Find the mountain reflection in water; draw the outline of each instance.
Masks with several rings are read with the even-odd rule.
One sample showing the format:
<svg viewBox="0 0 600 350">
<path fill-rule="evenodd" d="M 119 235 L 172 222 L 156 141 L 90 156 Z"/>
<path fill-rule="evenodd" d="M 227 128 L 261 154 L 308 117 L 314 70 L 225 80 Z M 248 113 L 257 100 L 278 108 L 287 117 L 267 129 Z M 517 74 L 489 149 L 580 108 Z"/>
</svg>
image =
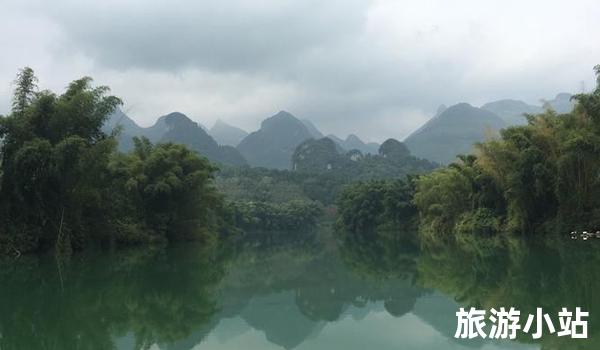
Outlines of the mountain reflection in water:
<svg viewBox="0 0 600 350">
<path fill-rule="evenodd" d="M 225 252 L 206 249 L 196 244 L 181 244 L 165 248 L 140 248 L 74 256 L 63 262 L 52 257 L 23 258 L 18 261 L 3 261 L 0 271 L 0 349 L 149 349 L 174 350 L 207 349 L 443 349 L 598 348 L 600 304 L 600 254 L 594 245 L 558 239 L 532 244 L 517 239 L 476 241 L 460 246 L 419 247 L 413 241 L 393 235 L 349 236 L 336 240 L 328 233 L 298 235 L 281 232 L 255 236 Z M 456 310 L 462 306 L 475 306 L 488 310 L 492 307 L 513 306 L 526 315 L 541 307 L 554 314 L 563 306 L 573 309 L 578 305 L 589 312 L 589 340 L 572 340 L 545 333 L 541 341 L 534 342 L 529 334 L 519 334 L 517 341 L 455 340 Z"/>
</svg>

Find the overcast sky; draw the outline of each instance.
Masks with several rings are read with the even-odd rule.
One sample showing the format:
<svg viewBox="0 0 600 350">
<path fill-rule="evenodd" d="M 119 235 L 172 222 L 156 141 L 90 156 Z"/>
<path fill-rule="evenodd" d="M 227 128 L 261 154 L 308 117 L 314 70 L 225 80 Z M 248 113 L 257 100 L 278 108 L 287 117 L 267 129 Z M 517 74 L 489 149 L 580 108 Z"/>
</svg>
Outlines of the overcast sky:
<svg viewBox="0 0 600 350">
<path fill-rule="evenodd" d="M 576 92 L 594 87 L 593 65 L 600 63 L 600 8 L 596 0 L 500 0 L 473 1 L 461 0 L 402 1 L 386 0 L 287 0 L 151 1 L 146 0 L 64 1 L 0 0 L 0 114 L 9 111 L 12 82 L 19 67 L 30 66 L 37 72 L 41 87 L 61 92 L 69 81 L 84 76 L 92 76 L 96 83 L 111 86 L 112 93 L 124 99 L 126 113 L 143 126 L 150 126 L 158 116 L 177 110 L 208 127 L 218 118 L 251 131 L 257 129 L 261 120 L 282 109 L 312 121 L 323 131 L 343 136 L 353 132 L 367 140 L 380 141 L 388 137 L 403 138 L 430 117 L 439 105 L 467 102 L 477 105 L 503 98 L 515 98 L 534 103 L 563 91 Z"/>
</svg>

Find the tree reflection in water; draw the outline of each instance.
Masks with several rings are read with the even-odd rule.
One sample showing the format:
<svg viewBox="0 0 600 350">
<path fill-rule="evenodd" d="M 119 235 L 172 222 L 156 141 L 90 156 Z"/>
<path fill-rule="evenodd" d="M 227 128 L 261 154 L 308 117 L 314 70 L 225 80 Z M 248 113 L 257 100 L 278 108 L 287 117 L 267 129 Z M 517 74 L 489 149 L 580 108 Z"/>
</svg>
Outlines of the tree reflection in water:
<svg viewBox="0 0 600 350">
<path fill-rule="evenodd" d="M 159 248 L 144 248 L 76 256 L 58 266 L 53 257 L 31 258 L 3 262 L 0 277 L 0 349 L 147 349 L 151 348 L 188 350 L 214 340 L 223 344 L 250 331 L 262 333 L 269 343 L 288 349 L 301 347 L 333 332 L 328 325 L 347 324 L 350 319 L 365 331 L 356 337 L 370 339 L 372 315 L 383 315 L 404 322 L 425 324 L 455 348 L 480 347 L 490 341 L 456 341 L 453 337 L 456 325 L 455 311 L 460 306 L 475 306 L 488 310 L 492 307 L 514 306 L 526 315 L 541 307 L 554 314 L 562 306 L 572 309 L 579 306 L 590 312 L 588 341 L 576 341 L 546 334 L 540 345 L 545 348 L 597 348 L 600 275 L 600 254 L 593 244 L 556 239 L 532 242 L 515 239 L 475 240 L 452 246 L 420 246 L 411 232 L 389 232 L 332 235 L 328 232 L 291 234 L 285 232 L 249 235 L 228 253 L 188 244 Z M 519 343 L 531 343 L 531 335 L 520 335 Z M 340 345 L 349 339 L 338 339 Z"/>
</svg>

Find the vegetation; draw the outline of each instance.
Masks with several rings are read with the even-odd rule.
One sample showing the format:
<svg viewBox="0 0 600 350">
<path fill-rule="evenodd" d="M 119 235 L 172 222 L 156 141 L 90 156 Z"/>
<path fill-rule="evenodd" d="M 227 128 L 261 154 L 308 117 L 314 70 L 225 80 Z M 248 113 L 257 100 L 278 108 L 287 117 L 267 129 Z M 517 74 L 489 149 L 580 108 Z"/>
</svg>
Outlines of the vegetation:
<svg viewBox="0 0 600 350">
<path fill-rule="evenodd" d="M 550 109 L 541 114 L 528 117 L 528 125 L 511 127 L 501 131 L 500 137 L 478 144 L 476 155 L 463 156 L 459 162 L 419 178 L 414 199 L 420 214 L 421 230 L 426 238 L 450 238 L 452 233 L 487 234 L 503 231 L 511 232 L 532 233 L 541 227 L 560 222 L 572 229 L 594 229 L 600 226 L 600 177 L 600 66 L 596 66 L 599 86 L 593 93 L 576 95 L 572 98 L 576 103 L 572 112 L 559 115 Z"/>
<path fill-rule="evenodd" d="M 471 240 L 466 244 L 440 244 L 423 249 L 417 261 L 417 285 L 427 289 L 434 288 L 460 302 L 466 308 L 471 306 L 485 310 L 510 305 L 521 312 L 520 324 L 525 324 L 528 314 L 535 314 L 537 307 L 541 308 L 553 317 L 555 327 L 557 323 L 556 316 L 563 306 L 573 311 L 577 306 L 589 312 L 588 323 L 588 339 L 575 343 L 570 339 L 548 335 L 537 341 L 542 343 L 541 348 L 567 348 L 594 349 L 598 348 L 598 318 L 597 311 L 600 307 L 595 291 L 599 286 L 599 272 L 597 267 L 600 257 L 600 253 L 596 245 L 585 242 L 574 242 L 549 236 L 539 240 L 531 241 L 515 237 L 496 236 L 490 239 L 471 236 Z M 517 339 L 522 342 L 533 342 L 530 334 L 520 333 Z"/>
<path fill-rule="evenodd" d="M 233 202 L 231 205 L 234 219 L 233 221 L 237 227 L 249 230 L 294 230 L 309 229 L 314 227 L 322 213 L 322 209 L 318 202 L 308 202 L 297 200 L 278 204 L 265 202 Z"/>
<path fill-rule="evenodd" d="M 412 197 L 414 192 L 413 179 L 409 177 L 405 180 L 376 180 L 368 182 L 360 182 L 347 186 L 341 194 L 338 203 L 338 226 L 344 230 L 355 232 L 363 232 L 381 228 L 388 228 L 409 227 L 414 221 L 416 210 L 412 202 Z"/>
<path fill-rule="evenodd" d="M 89 252 L 84 259 L 69 259 L 57 265 L 51 256 L 29 256 L 16 260 L 0 260 L 0 334 L 0 348 L 5 349 L 90 349 L 107 350 L 121 348 L 124 340 L 128 340 L 132 349 L 151 349 L 155 343 L 173 343 L 194 335 L 198 328 L 210 326 L 211 320 L 218 311 L 216 287 L 226 271 L 225 264 L 229 255 L 195 244 L 173 245 L 167 249 L 143 247 L 101 253 Z"/>
<path fill-rule="evenodd" d="M 405 145 L 393 139 L 388 140 L 381 145 L 379 155 L 363 155 L 358 151 L 350 152 L 346 155 L 338 153 L 338 147 L 329 137 L 317 140 L 311 139 L 298 146 L 293 157 L 294 171 L 259 168 L 225 168 L 217 175 L 217 186 L 233 204 L 234 211 L 239 214 L 236 222 L 243 227 L 266 225 L 261 229 L 284 228 L 297 229 L 295 222 L 311 227 L 319 214 L 317 207 L 330 208 L 333 213 L 335 203 L 341 208 L 339 220 L 346 229 L 355 230 L 365 229 L 368 225 L 378 225 L 389 221 L 395 224 L 415 214 L 415 209 L 411 202 L 413 190 L 412 181 L 396 180 L 408 173 L 419 173 L 435 167 L 433 163 L 412 157 Z M 298 212 L 300 219 L 294 219 L 285 214 L 300 207 L 304 208 Z M 406 203 L 395 202 L 401 198 L 406 198 Z M 373 181 L 365 183 L 355 181 L 362 179 Z M 271 221 L 287 224 L 270 225 Z M 389 179 L 387 181 L 372 179 Z M 271 219 L 278 216 L 282 219 Z"/>
<path fill-rule="evenodd" d="M 117 240 L 125 241 L 146 240 L 149 235 L 170 239 L 207 238 L 213 233 L 226 226 L 226 216 L 223 200 L 212 184 L 213 172 L 217 170 L 206 158 L 201 157 L 184 146 L 167 143 L 154 146 L 146 139 L 134 138 L 135 148 L 130 154 L 116 154 L 109 165 L 112 181 L 111 193 L 120 194 L 113 197 L 111 217 Z"/>
<path fill-rule="evenodd" d="M 362 180 L 400 178 L 410 174 L 418 174 L 428 172 L 436 168 L 438 164 L 414 157 L 403 143 L 393 139 L 386 140 L 380 147 L 377 155 L 368 154 L 364 155 L 358 150 L 351 150 L 346 153 L 340 153 L 334 142 L 328 138 L 323 138 L 318 140 L 311 139 L 304 142 L 297 147 L 292 157 L 293 170 L 304 173 L 333 173 L 347 183 Z"/>
<path fill-rule="evenodd" d="M 0 250 L 18 255 L 25 252 L 45 250 L 53 246 L 69 250 L 83 248 L 89 241 L 110 242 L 133 242 L 143 240 L 206 236 L 221 225 L 215 214 L 221 207 L 221 200 L 212 185 L 212 174 L 216 170 L 208 161 L 182 146 L 167 144 L 154 146 L 144 139 L 136 139 L 134 152 L 126 155 L 116 153 L 116 135 L 103 132 L 102 127 L 107 118 L 121 102 L 118 98 L 108 95 L 108 87 L 92 87 L 90 78 L 83 78 L 72 82 L 61 96 L 48 91 L 37 91 L 35 75 L 29 67 L 18 73 L 12 113 L 0 119 L 1 156 L 0 203 Z"/>
</svg>

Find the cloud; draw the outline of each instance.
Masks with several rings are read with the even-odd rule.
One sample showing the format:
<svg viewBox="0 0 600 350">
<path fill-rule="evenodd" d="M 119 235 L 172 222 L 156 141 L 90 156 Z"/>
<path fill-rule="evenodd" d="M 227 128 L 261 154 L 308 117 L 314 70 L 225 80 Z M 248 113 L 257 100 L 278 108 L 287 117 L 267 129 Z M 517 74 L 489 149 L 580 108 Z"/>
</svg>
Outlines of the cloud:
<svg viewBox="0 0 600 350">
<path fill-rule="evenodd" d="M 449 1 L 335 0 L 328 1 L 304 0 L 141 1 L 73 1 L 10 0 L 0 15 L 1 45 L 9 53 L 0 63 L 0 114 L 9 104 L 9 87 L 18 66 L 30 65 L 37 71 L 42 85 L 60 91 L 70 80 L 89 74 L 99 83 L 111 86 L 114 93 L 122 97 L 130 114 L 142 124 L 149 125 L 158 115 L 178 110 L 208 126 L 219 117 L 250 130 L 255 129 L 264 118 L 282 109 L 312 120 L 327 133 L 345 134 L 356 133 L 367 139 L 380 141 L 388 137 L 402 138 L 416 128 L 443 103 L 448 105 L 463 101 L 479 104 L 499 98 L 520 98 L 532 103 L 562 91 L 577 91 L 583 80 L 590 89 L 594 83 L 591 69 L 600 56 L 595 33 L 600 32 L 600 10 L 593 0 L 563 1 Z"/>
</svg>

